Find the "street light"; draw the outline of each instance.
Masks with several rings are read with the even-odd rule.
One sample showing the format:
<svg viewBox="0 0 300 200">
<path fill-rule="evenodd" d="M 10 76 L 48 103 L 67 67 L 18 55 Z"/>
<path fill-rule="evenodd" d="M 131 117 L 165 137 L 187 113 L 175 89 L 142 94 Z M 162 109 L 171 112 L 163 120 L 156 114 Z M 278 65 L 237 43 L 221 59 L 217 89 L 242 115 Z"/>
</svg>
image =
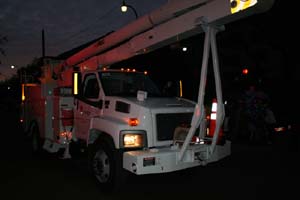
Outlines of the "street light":
<svg viewBox="0 0 300 200">
<path fill-rule="evenodd" d="M 26 83 L 26 72 L 25 68 L 19 66 L 13 65 L 11 65 L 10 68 L 14 71 L 13 75 L 17 75 L 17 76 L 19 79 L 21 84 L 25 81 Z"/>
<path fill-rule="evenodd" d="M 123 12 L 127 12 L 128 8 L 132 9 L 135 15 L 135 16 L 137 20 L 138 16 L 137 12 L 134 7 L 125 3 L 125 1 L 122 2 L 121 11 Z"/>
</svg>

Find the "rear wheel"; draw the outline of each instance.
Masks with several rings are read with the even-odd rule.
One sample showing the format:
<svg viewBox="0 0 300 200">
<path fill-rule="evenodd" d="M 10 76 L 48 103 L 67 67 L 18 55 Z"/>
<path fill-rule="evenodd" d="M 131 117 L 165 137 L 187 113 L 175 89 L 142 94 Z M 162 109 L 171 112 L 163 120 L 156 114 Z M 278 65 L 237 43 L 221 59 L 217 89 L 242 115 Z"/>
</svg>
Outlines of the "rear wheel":
<svg viewBox="0 0 300 200">
<path fill-rule="evenodd" d="M 31 146 L 32 153 L 35 155 L 40 155 L 42 152 L 42 140 L 40 136 L 39 130 L 37 125 L 32 125 L 30 129 Z"/>
</svg>

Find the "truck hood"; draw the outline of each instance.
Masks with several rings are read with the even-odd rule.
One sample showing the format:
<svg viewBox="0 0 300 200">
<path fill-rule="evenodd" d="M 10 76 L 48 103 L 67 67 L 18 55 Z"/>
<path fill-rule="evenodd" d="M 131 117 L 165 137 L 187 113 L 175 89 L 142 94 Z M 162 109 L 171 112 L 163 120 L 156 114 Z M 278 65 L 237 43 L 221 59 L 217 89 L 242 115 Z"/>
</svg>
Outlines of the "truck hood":
<svg viewBox="0 0 300 200">
<path fill-rule="evenodd" d="M 168 107 L 173 108 L 177 107 L 177 108 L 181 107 L 185 107 L 194 108 L 196 103 L 186 99 L 180 98 L 158 98 L 152 97 L 148 98 L 143 101 L 140 101 L 136 99 L 138 98 L 129 97 L 131 98 L 126 98 L 126 99 L 134 104 L 147 108 L 151 109 L 168 108 Z"/>
</svg>

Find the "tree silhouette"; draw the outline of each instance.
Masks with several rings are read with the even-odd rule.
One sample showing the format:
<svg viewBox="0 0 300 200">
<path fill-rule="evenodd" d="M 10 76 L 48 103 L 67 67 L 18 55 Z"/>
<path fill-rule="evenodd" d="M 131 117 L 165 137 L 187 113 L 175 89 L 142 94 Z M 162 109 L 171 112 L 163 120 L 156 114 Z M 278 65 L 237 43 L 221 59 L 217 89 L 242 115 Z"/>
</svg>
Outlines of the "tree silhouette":
<svg viewBox="0 0 300 200">
<path fill-rule="evenodd" d="M 8 41 L 6 36 L 4 36 L 0 35 L 0 55 L 5 56 L 5 52 L 4 48 L 1 47 Z M 1 65 L 1 61 L 0 59 L 0 63 Z"/>
</svg>

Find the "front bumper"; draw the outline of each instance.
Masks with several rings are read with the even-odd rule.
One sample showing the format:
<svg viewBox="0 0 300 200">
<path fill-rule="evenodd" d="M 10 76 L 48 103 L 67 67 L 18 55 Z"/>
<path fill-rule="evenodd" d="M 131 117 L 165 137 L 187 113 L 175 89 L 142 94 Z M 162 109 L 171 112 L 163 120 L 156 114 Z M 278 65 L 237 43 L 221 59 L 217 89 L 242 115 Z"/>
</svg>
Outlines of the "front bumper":
<svg viewBox="0 0 300 200">
<path fill-rule="evenodd" d="M 182 160 L 179 160 L 180 147 L 178 146 L 165 147 L 146 150 L 130 151 L 124 153 L 123 158 L 123 167 L 127 170 L 138 175 L 159 173 L 163 173 L 176 171 L 184 169 L 198 166 L 205 165 L 209 163 L 218 161 L 230 155 L 231 153 L 231 141 L 226 141 L 224 145 L 216 145 L 213 153 L 209 153 L 210 148 L 210 144 L 204 144 L 190 145 L 187 149 L 184 155 Z"/>
</svg>

